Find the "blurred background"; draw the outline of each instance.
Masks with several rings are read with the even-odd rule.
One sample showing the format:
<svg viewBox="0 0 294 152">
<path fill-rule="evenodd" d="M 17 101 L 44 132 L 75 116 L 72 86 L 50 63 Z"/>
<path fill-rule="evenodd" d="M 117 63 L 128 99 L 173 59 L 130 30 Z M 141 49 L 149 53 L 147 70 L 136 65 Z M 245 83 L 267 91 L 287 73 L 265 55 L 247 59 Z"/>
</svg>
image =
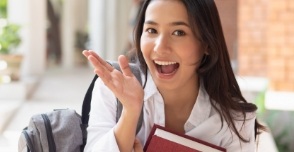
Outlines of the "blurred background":
<svg viewBox="0 0 294 152">
<path fill-rule="evenodd" d="M 50 111 L 55 108 L 74 108 L 80 113 L 83 98 L 93 76 L 92 68 L 81 54 L 83 49 L 92 49 L 108 60 L 116 60 L 119 54 L 128 54 L 132 47 L 132 32 L 138 10 L 140 6 L 140 0 L 4 0 L 0 0 L 0 152 L 16 152 L 18 138 L 23 128 L 28 125 L 30 117 L 35 114 Z M 269 132 L 260 137 L 259 151 L 274 152 L 294 152 L 294 146 L 294 33 L 294 0 L 228 0 L 224 1 L 216 0 L 220 15 L 233 68 L 243 93 L 247 100 L 258 105 L 258 117 L 261 122 L 268 126 Z"/>
</svg>

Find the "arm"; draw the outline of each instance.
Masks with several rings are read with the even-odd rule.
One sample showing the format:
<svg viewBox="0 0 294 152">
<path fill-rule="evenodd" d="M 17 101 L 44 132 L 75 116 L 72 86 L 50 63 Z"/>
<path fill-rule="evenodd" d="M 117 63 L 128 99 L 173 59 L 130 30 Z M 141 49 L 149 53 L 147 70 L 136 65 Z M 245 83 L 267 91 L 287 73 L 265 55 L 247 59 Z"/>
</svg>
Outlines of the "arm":
<svg viewBox="0 0 294 152">
<path fill-rule="evenodd" d="M 143 152 L 143 147 L 139 140 L 139 139 L 136 138 L 134 144 L 133 148 L 134 146 L 134 152 Z"/>
<path fill-rule="evenodd" d="M 91 110 L 89 116 L 89 121 L 87 131 L 88 135 L 87 139 L 87 143 L 84 151 L 86 152 L 93 151 L 106 151 L 119 152 L 116 141 L 114 136 L 113 129 L 116 123 L 116 98 L 110 90 L 105 86 L 100 78 L 98 78 L 95 83 L 93 90 L 91 106 Z"/>
<path fill-rule="evenodd" d="M 117 144 L 121 152 L 127 152 L 132 151 L 135 139 L 135 132 L 138 121 L 140 114 L 143 102 L 143 89 L 142 87 L 136 78 L 132 73 L 128 65 L 128 62 L 125 56 L 120 56 L 118 60 L 122 73 L 118 71 L 111 66 L 97 55 L 97 54 L 92 51 L 84 51 L 83 53 L 93 65 L 95 69 L 95 73 L 99 75 L 104 84 L 110 89 L 121 102 L 123 106 L 122 114 L 118 122 L 114 128 L 114 134 Z"/>
</svg>

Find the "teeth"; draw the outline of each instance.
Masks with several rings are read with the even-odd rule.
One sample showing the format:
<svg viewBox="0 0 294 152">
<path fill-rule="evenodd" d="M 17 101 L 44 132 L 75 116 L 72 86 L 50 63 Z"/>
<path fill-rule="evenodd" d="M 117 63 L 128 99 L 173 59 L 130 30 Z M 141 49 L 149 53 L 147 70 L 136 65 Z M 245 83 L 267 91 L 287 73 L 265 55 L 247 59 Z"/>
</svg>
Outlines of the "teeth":
<svg viewBox="0 0 294 152">
<path fill-rule="evenodd" d="M 154 61 L 156 64 L 161 65 L 170 65 L 178 63 L 176 62 L 162 61 L 161 61 Z"/>
</svg>

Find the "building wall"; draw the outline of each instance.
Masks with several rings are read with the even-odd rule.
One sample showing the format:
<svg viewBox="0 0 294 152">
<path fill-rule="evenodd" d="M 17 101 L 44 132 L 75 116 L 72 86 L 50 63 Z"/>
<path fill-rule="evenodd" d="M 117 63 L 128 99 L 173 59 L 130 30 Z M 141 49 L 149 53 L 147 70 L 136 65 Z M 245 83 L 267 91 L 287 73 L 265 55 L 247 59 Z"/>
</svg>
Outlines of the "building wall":
<svg viewBox="0 0 294 152">
<path fill-rule="evenodd" d="M 268 70 L 268 76 L 270 80 L 270 88 L 274 90 L 281 91 L 294 91 L 294 30 L 293 26 L 294 20 L 294 0 L 278 0 L 280 1 L 273 0 L 269 1 L 268 22 L 268 26 L 267 31 L 268 39 L 267 54 L 268 62 L 267 60 Z"/>
<path fill-rule="evenodd" d="M 267 76 L 267 40 L 267 29 L 268 1 L 262 0 L 239 0 L 238 25 L 238 43 L 239 41 L 238 50 L 238 71 L 240 75 L 251 76 Z"/>
<path fill-rule="evenodd" d="M 238 31 L 238 62 L 239 74 L 245 76 L 260 76 L 269 78 L 269 89 L 277 91 L 294 91 L 294 29 L 292 24 L 294 23 L 294 0 L 278 0 L 280 1 L 272 0 L 245 0 L 247 1 L 239 0 Z"/>
</svg>

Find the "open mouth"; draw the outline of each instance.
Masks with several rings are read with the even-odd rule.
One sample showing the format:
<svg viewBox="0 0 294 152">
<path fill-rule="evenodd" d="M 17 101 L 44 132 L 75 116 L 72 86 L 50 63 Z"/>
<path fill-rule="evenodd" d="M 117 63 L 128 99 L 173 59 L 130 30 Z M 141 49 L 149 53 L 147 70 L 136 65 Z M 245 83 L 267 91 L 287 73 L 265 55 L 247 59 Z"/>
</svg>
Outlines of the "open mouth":
<svg viewBox="0 0 294 152">
<path fill-rule="evenodd" d="M 179 63 L 175 62 L 163 61 L 154 61 L 155 64 L 158 72 L 161 74 L 168 75 L 170 75 L 176 72 L 179 67 Z"/>
</svg>

